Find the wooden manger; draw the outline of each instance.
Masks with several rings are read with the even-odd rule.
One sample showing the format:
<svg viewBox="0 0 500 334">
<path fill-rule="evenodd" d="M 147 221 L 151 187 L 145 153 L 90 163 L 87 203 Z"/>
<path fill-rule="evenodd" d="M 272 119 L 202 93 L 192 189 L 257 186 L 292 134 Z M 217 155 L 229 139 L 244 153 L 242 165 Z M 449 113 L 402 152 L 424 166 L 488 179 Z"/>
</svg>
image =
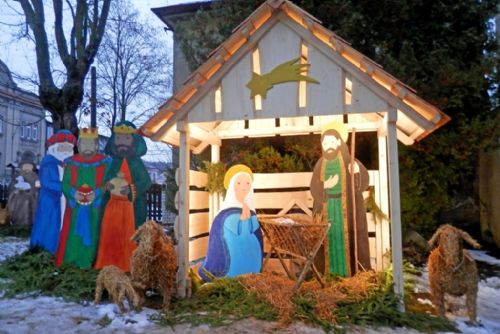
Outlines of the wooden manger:
<svg viewBox="0 0 500 334">
<path fill-rule="evenodd" d="M 288 256 L 294 259 L 298 259 L 303 261 L 293 291 L 297 291 L 304 280 L 307 273 L 311 270 L 314 276 L 323 288 L 325 285 L 320 274 L 314 264 L 314 259 L 327 234 L 328 229 L 330 225 L 323 221 L 319 216 L 314 218 L 304 214 L 289 214 L 285 215 L 258 215 L 262 230 L 270 245 L 270 249 L 265 258 L 263 264 L 262 269 L 264 269 L 272 254 L 276 254 L 280 262 L 290 279 L 296 278 L 291 274 L 284 261 L 284 256 Z"/>
</svg>

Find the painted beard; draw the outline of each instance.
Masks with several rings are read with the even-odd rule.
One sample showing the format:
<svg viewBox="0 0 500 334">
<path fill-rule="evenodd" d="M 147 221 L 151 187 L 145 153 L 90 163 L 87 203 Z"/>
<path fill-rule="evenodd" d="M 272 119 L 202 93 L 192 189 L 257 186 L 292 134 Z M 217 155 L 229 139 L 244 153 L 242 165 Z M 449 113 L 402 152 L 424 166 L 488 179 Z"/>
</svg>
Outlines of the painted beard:
<svg viewBox="0 0 500 334">
<path fill-rule="evenodd" d="M 336 158 L 339 152 L 339 148 L 335 149 L 331 148 L 326 149 L 328 150 L 323 150 L 323 157 L 327 159 L 328 160 L 332 160 Z"/>
<path fill-rule="evenodd" d="M 122 145 L 117 145 L 115 151 L 117 156 L 124 158 L 133 156 L 134 154 L 134 149 L 132 146 Z"/>
<path fill-rule="evenodd" d="M 61 161 L 63 161 L 68 158 L 72 156 L 73 154 L 73 152 L 67 151 L 69 152 L 63 151 L 53 151 L 48 153 L 53 156 L 58 160 Z"/>
<path fill-rule="evenodd" d="M 91 150 L 86 150 L 82 152 L 81 151 L 81 155 L 85 158 L 90 158 L 94 156 L 96 152 Z"/>
</svg>

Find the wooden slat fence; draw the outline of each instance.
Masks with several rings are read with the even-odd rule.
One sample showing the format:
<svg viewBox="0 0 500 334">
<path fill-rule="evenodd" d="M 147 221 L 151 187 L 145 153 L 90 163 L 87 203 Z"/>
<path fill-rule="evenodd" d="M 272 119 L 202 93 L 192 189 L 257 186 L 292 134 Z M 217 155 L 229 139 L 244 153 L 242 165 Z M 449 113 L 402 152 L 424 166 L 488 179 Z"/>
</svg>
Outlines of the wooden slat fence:
<svg viewBox="0 0 500 334">
<path fill-rule="evenodd" d="M 307 172 L 303 173 L 271 173 L 267 174 L 259 173 L 254 174 L 254 202 L 257 213 L 277 213 L 284 208 L 295 207 L 293 206 L 312 209 L 313 200 L 309 190 L 309 186 L 312 173 Z M 189 253 L 189 261 L 201 260 L 206 255 L 210 225 L 210 194 L 204 190 L 207 178 L 207 174 L 197 171 L 190 171 L 190 199 L 189 234 L 190 238 Z M 372 266 L 378 270 L 383 270 L 389 264 L 389 259 L 384 256 L 390 248 L 390 229 L 388 221 L 380 218 L 374 219 L 373 213 L 367 213 L 369 237 L 369 243 Z M 378 171 L 369 171 L 370 177 L 370 184 L 374 189 L 376 203 L 380 203 L 380 187 Z M 176 227 L 180 220 L 176 219 Z M 265 243 L 265 250 L 269 249 Z"/>
</svg>

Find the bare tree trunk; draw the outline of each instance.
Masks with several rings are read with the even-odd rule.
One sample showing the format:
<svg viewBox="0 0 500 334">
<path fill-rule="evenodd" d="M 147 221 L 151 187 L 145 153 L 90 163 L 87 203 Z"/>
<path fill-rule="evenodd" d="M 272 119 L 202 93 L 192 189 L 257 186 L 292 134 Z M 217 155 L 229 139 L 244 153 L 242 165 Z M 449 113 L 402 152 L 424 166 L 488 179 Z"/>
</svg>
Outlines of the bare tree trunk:
<svg viewBox="0 0 500 334">
<path fill-rule="evenodd" d="M 39 96 L 42 106 L 51 113 L 55 130 L 67 129 L 78 135 L 77 119 L 75 114 L 83 99 L 84 89 L 84 81 L 92 63 L 102 39 L 108 15 L 111 0 L 102 0 L 101 12 L 99 13 L 99 0 L 90 1 L 76 0 L 76 9 L 70 1 L 65 1 L 71 12 L 73 25 L 71 31 L 69 43 L 69 50 L 63 26 L 63 13 L 67 13 L 63 8 L 63 0 L 53 0 L 55 38 L 58 54 L 66 70 L 66 79 L 61 88 L 54 83 L 51 56 L 49 50 L 50 46 L 45 28 L 45 16 L 43 0 L 17 0 L 21 5 L 28 25 L 34 36 L 39 82 Z M 93 4 L 93 11 L 89 10 L 89 4 Z M 92 11 L 92 19 L 89 18 Z"/>
</svg>

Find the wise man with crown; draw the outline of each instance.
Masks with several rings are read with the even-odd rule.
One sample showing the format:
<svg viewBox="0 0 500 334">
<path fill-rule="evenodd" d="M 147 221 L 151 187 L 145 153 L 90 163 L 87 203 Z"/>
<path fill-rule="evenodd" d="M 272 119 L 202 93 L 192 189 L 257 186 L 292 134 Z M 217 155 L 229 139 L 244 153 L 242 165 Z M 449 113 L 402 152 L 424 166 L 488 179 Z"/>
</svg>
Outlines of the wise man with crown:
<svg viewBox="0 0 500 334">
<path fill-rule="evenodd" d="M 71 263 L 81 268 L 89 268 L 93 265 L 97 251 L 100 227 L 105 181 L 105 177 L 112 159 L 98 153 L 98 131 L 94 128 L 81 128 L 77 145 L 79 153 L 65 160 L 62 188 L 67 203 L 56 258 L 56 265 L 60 266 L 63 263 Z"/>
<path fill-rule="evenodd" d="M 141 157 L 146 154 L 147 148 L 144 138 L 138 134 L 135 125 L 128 121 L 123 121 L 116 124 L 113 128 L 113 133 L 106 146 L 105 151 L 113 160 L 105 178 L 107 191 L 105 199 L 106 203 L 102 223 L 98 254 L 95 266 L 98 270 L 108 265 L 114 265 L 126 272 L 130 270 L 129 265 L 132 253 L 136 246 L 134 242 L 130 240 L 136 229 L 146 221 L 147 215 L 147 200 L 146 193 L 151 185 L 151 180 Z"/>
</svg>

